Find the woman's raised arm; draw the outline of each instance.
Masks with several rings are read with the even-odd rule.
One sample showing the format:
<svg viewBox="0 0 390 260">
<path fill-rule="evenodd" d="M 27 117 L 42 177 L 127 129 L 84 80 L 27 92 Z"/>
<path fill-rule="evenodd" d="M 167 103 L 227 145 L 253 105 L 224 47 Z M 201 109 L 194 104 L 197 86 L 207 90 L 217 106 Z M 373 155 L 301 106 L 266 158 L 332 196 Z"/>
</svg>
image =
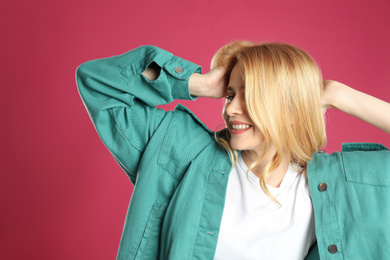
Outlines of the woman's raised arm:
<svg viewBox="0 0 390 260">
<path fill-rule="evenodd" d="M 325 80 L 323 85 L 325 85 L 322 102 L 325 109 L 331 108 L 335 108 L 362 120 L 379 128 L 390 134 L 390 103 L 384 101 L 359 91 L 352 88 L 342 83 L 332 80 Z"/>
<path fill-rule="evenodd" d="M 204 74 L 198 73 L 194 73 L 190 76 L 188 84 L 188 88 L 191 95 L 197 97 L 206 97 L 218 99 L 227 96 L 226 86 L 226 82 L 224 81 L 225 69 L 217 67 L 212 69 L 208 72 Z M 156 80 L 159 76 L 160 72 L 160 68 L 156 63 L 152 63 L 142 74 L 151 81 Z"/>
<path fill-rule="evenodd" d="M 170 103 L 176 99 L 197 100 L 196 96 L 191 95 L 188 86 L 189 78 L 194 72 L 201 73 L 201 66 L 176 56 L 169 52 L 155 46 L 145 45 L 123 54 L 106 58 L 87 61 L 78 67 L 76 73 L 76 82 L 80 95 L 99 136 L 121 167 L 129 176 L 133 184 L 135 184 L 139 161 L 150 139 L 158 128 L 160 128 L 164 119 L 169 120 L 172 114 L 162 109 L 157 109 L 156 106 Z M 149 79 L 144 71 L 150 72 L 149 67 L 155 69 L 158 73 Z"/>
</svg>

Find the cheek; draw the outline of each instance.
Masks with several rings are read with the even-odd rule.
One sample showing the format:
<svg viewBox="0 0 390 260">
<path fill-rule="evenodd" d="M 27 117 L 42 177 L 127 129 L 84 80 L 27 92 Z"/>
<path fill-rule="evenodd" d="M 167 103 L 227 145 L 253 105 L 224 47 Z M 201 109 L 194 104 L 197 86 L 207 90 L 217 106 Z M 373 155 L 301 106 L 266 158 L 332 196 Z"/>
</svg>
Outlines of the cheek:
<svg viewBox="0 0 390 260">
<path fill-rule="evenodd" d="M 264 135 L 260 130 L 258 127 L 256 127 L 252 130 L 254 130 L 254 134 L 256 137 L 258 139 L 263 142 L 265 140 L 265 136 Z"/>
</svg>

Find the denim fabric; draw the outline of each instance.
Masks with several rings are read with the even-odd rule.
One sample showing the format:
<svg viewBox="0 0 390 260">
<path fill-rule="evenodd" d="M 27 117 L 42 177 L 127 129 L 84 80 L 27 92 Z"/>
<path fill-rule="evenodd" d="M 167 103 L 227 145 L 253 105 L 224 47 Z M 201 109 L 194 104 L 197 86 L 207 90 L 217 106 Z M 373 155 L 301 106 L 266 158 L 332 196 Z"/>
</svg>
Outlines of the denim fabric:
<svg viewBox="0 0 390 260">
<path fill-rule="evenodd" d="M 116 259 L 213 259 L 217 243 L 224 205 L 228 178 L 232 167 L 227 152 L 214 141 L 214 133 L 187 108 L 179 103 L 173 111 L 166 111 L 155 106 L 169 103 L 176 99 L 197 100 L 189 94 L 188 84 L 189 78 L 193 72 L 201 73 L 201 67 L 154 46 L 142 46 L 121 55 L 85 62 L 76 69 L 76 80 L 79 92 L 99 136 L 114 158 L 128 176 L 134 187 Z M 390 153 L 385 147 L 375 144 L 345 144 L 342 153 L 326 154 L 314 154 L 314 160 L 308 165 L 308 175 L 315 215 L 317 238 L 318 242 L 309 253 L 307 259 L 383 259 L 390 259 Z M 159 76 L 155 81 L 151 81 L 141 74 L 154 61 L 161 69 Z M 327 183 L 327 191 L 320 191 L 318 187 L 321 183 Z M 328 252 L 331 245 L 337 246 L 338 251 L 333 253 Z M 216 134 L 221 136 L 226 132 L 222 130 Z"/>
</svg>

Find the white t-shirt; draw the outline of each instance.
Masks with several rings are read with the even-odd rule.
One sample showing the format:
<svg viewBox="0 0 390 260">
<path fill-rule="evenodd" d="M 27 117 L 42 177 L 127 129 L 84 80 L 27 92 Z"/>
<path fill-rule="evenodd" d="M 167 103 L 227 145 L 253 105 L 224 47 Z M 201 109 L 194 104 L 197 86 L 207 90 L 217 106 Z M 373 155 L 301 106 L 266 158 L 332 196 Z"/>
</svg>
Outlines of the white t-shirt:
<svg viewBox="0 0 390 260">
<path fill-rule="evenodd" d="M 281 209 L 264 193 L 260 186 L 258 177 L 251 172 L 247 175 L 251 181 L 246 178 L 247 167 L 242 158 L 240 153 L 237 164 L 232 170 L 229 177 L 225 204 L 217 246 L 214 260 L 243 259 L 278 259 L 289 260 L 304 259 L 311 245 L 316 241 L 313 210 L 307 177 L 297 171 L 290 165 L 286 174 L 279 188 L 267 186 L 272 195 L 282 204 Z"/>
</svg>

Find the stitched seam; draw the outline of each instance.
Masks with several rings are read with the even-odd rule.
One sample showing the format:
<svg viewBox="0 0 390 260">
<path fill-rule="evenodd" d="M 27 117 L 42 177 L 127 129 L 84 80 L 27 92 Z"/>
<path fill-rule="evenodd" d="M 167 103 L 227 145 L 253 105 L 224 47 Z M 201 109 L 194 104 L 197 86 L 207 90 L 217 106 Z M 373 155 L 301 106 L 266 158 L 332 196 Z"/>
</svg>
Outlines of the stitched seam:
<svg viewBox="0 0 390 260">
<path fill-rule="evenodd" d="M 151 235 L 153 231 L 155 228 L 158 215 L 159 211 L 160 213 L 161 205 L 163 204 L 158 204 L 156 203 L 153 205 L 157 207 L 155 214 L 154 212 L 154 216 L 152 226 L 148 236 L 147 241 L 143 250 L 144 252 L 147 247 L 151 239 Z"/>
<path fill-rule="evenodd" d="M 205 206 L 204 207 L 205 202 L 205 198 L 209 185 L 210 185 L 208 181 L 206 182 L 206 186 L 203 190 L 203 194 L 202 199 L 203 197 L 203 204 L 201 208 L 200 206 L 200 212 L 197 213 L 197 214 L 199 217 L 197 222 L 198 226 L 198 227 L 194 241 L 194 242 L 190 251 L 192 252 L 193 259 L 197 258 L 197 256 L 195 254 L 195 246 L 198 242 L 198 238 L 200 234 L 198 234 L 202 231 L 200 230 L 205 228 L 201 226 L 202 213 Z M 207 176 L 207 180 L 209 177 L 210 176 Z"/>
<path fill-rule="evenodd" d="M 340 225 L 338 216 L 338 212 L 336 208 L 335 201 L 335 197 L 333 192 L 332 195 L 332 206 L 335 213 L 336 221 L 337 228 L 338 232 L 337 236 L 339 241 L 341 250 L 339 251 L 341 255 L 342 258 L 344 259 L 343 255 L 344 251 L 343 252 L 344 247 L 343 242 L 340 236 L 343 234 L 342 230 L 340 229 Z M 343 155 L 341 154 L 342 168 L 343 168 L 345 179 L 346 177 L 346 175 L 344 161 Z"/>
<path fill-rule="evenodd" d="M 149 239 L 149 237 L 145 238 L 145 233 L 147 230 L 149 224 L 151 224 L 153 229 L 154 225 L 155 215 L 157 212 L 153 213 L 155 207 L 156 208 L 157 206 L 157 210 L 155 211 L 158 211 L 158 204 L 154 203 L 149 213 L 148 218 L 145 225 L 142 235 L 137 247 L 136 253 L 133 259 L 142 258 L 144 251 L 145 247 L 146 249 L 146 245 L 142 248 L 140 248 L 142 244 L 142 241 L 144 241 L 144 239 Z M 152 230 L 149 232 L 150 233 Z M 147 240 L 146 243 L 148 242 Z"/>
<path fill-rule="evenodd" d="M 127 70 L 127 66 L 123 66 L 123 67 L 122 69 L 121 66 L 117 66 L 120 68 L 121 68 L 121 74 L 121 75 L 127 79 L 128 79 L 128 76 L 126 74 Z"/>
<path fill-rule="evenodd" d="M 158 166 L 165 170 L 168 174 L 178 181 L 180 180 L 174 176 L 162 165 L 160 161 L 161 161 L 160 157 L 162 156 L 162 151 L 164 146 L 162 145 L 165 143 L 167 136 L 167 132 L 169 129 L 172 122 L 173 115 L 172 114 L 168 125 L 164 134 L 164 136 L 161 142 L 161 146 L 159 147 L 159 151 L 157 159 L 157 162 Z"/>
<path fill-rule="evenodd" d="M 110 110 L 109 108 L 109 111 L 111 115 L 112 119 L 113 118 L 115 122 L 115 124 L 120 132 L 125 138 L 132 147 L 136 149 L 140 152 L 142 153 L 142 150 L 141 150 L 134 145 L 132 143 L 128 137 L 124 132 L 123 130 L 118 123 L 115 116 L 114 117 L 113 110 L 115 108 L 111 108 Z"/>
<path fill-rule="evenodd" d="M 390 188 L 390 187 L 385 179 L 384 181 L 383 179 L 383 183 L 385 184 L 376 183 L 378 184 L 369 183 L 362 181 L 356 180 L 352 180 L 347 178 L 347 174 L 349 176 L 347 173 L 344 157 L 344 153 L 347 153 L 345 152 L 343 153 L 341 153 L 342 163 L 344 175 L 345 181 L 348 183 L 354 184 L 365 185 L 374 187 L 385 188 Z"/>
<path fill-rule="evenodd" d="M 179 182 L 179 179 L 172 175 L 168 170 L 163 167 L 158 163 L 158 166 L 163 170 L 172 178 L 177 182 Z"/>
</svg>

